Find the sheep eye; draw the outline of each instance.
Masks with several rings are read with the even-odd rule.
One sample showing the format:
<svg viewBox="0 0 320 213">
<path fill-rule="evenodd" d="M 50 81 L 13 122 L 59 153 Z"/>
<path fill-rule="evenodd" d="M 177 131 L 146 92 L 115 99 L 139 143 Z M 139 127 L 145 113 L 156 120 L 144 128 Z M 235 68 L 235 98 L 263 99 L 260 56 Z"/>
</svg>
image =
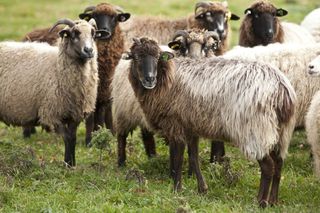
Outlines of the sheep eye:
<svg viewBox="0 0 320 213">
<path fill-rule="evenodd" d="M 92 37 L 96 36 L 95 35 L 95 30 L 92 29 L 91 32 Z"/>
<path fill-rule="evenodd" d="M 211 16 L 211 14 L 212 13 L 208 12 L 207 11 L 206 16 Z"/>
<path fill-rule="evenodd" d="M 259 14 L 254 14 L 255 19 L 256 18 L 259 18 Z"/>
</svg>

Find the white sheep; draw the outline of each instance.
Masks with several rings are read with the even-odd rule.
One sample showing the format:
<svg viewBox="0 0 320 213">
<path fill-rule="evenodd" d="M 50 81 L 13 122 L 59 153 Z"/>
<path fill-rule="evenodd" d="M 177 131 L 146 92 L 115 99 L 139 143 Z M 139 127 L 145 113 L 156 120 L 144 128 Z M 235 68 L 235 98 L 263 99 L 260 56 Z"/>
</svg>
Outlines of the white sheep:
<svg viewBox="0 0 320 213">
<path fill-rule="evenodd" d="M 301 26 L 307 29 L 313 36 L 316 42 L 320 42 L 320 8 L 318 8 L 309 13 L 304 19 L 301 23 Z"/>
<path fill-rule="evenodd" d="M 307 140 L 310 145 L 311 145 L 314 162 L 314 169 L 316 176 L 320 178 L 320 124 L 320 89 L 314 96 L 311 102 L 306 118 L 306 126 Z M 319 56 L 315 59 L 309 64 L 308 73 L 310 76 L 314 76 L 319 77 L 320 75 L 320 56 Z M 316 80 L 319 81 L 318 77 Z"/>
<path fill-rule="evenodd" d="M 98 76 L 97 69 L 97 48 L 94 41 L 95 27 L 95 21 L 87 22 L 83 20 L 73 21 L 66 19 L 58 21 L 52 29 L 61 24 L 69 25 L 59 32 L 61 40 L 56 48 L 44 43 L 0 42 L 0 120 L 9 125 L 27 126 L 39 124 L 57 131 L 63 130 L 65 146 L 65 155 L 64 160 L 67 165 L 74 166 L 75 160 L 76 128 L 83 118 L 94 110 L 97 93 Z"/>
<path fill-rule="evenodd" d="M 314 38 L 309 31 L 297 24 L 288 22 L 281 22 L 281 24 L 284 34 L 284 38 L 283 43 L 288 43 L 307 44 L 311 44 L 316 42 Z"/>
</svg>

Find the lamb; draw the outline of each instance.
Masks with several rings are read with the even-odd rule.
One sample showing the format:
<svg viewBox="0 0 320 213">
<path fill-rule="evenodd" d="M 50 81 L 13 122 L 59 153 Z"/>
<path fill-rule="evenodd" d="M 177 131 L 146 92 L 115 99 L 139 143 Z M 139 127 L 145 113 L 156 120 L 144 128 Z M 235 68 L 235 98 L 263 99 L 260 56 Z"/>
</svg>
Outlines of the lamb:
<svg viewBox="0 0 320 213">
<path fill-rule="evenodd" d="M 58 25 L 63 24 L 68 25 L 58 33 L 61 39 L 57 47 L 53 47 L 45 43 L 0 42 L 0 51 L 0 120 L 9 125 L 25 126 L 32 125 L 41 125 L 53 130 L 63 133 L 65 148 L 64 162 L 69 166 L 75 166 L 75 156 L 76 134 L 77 127 L 80 122 L 85 116 L 94 111 L 97 93 L 98 78 L 97 61 L 97 49 L 94 40 L 95 29 L 96 25 L 94 20 L 90 20 L 89 23 L 83 20 L 72 21 L 68 19 L 61 19 L 52 27 L 52 31 Z"/>
<path fill-rule="evenodd" d="M 304 19 L 301 23 L 301 26 L 307 29 L 313 36 L 316 42 L 320 42 L 320 8 L 318 8 L 309 13 Z"/>
<path fill-rule="evenodd" d="M 185 18 L 178 19 L 174 20 L 166 19 L 158 17 L 136 17 L 132 19 L 128 22 L 123 25 L 122 26 L 123 31 L 126 35 L 126 50 L 131 46 L 133 38 L 141 36 L 147 36 L 156 40 L 161 44 L 167 44 L 170 40 L 176 31 L 181 30 L 198 28 L 201 29 L 205 29 L 209 31 L 213 31 L 219 34 L 219 39 L 221 40 L 221 44 L 218 52 L 216 53 L 219 55 L 223 54 L 228 48 L 229 42 L 230 37 L 231 39 L 231 31 L 229 23 L 229 20 L 239 20 L 239 17 L 229 11 L 227 2 L 220 2 L 216 1 L 212 2 L 207 1 L 198 2 L 195 6 L 195 13 Z"/>
<path fill-rule="evenodd" d="M 100 125 L 102 127 L 105 121 L 107 128 L 112 129 L 111 100 L 110 98 L 111 94 L 110 84 L 114 73 L 115 68 L 119 61 L 124 50 L 124 39 L 118 23 L 127 21 L 130 17 L 130 13 L 125 13 L 117 6 L 106 3 L 102 3 L 95 6 L 90 6 L 86 8 L 84 12 L 79 15 L 80 19 L 88 20 L 92 18 L 96 20 L 98 29 L 97 33 L 98 42 L 97 40 L 98 54 L 98 66 L 99 76 L 98 95 L 94 114 L 91 114 L 86 121 L 86 144 L 89 145 L 91 140 L 91 132 L 98 129 Z M 46 36 L 48 29 L 42 30 L 43 34 L 39 33 L 35 34 L 31 33 L 26 36 L 30 41 L 46 41 L 49 43 L 54 43 L 50 38 L 53 33 L 48 33 L 48 37 L 42 38 L 41 36 Z M 27 129 L 23 135 L 29 136 L 31 131 Z M 40 35 L 40 37 L 36 36 Z"/>
<path fill-rule="evenodd" d="M 277 202 L 282 163 L 287 151 L 290 140 L 294 127 L 294 111 L 296 99 L 295 93 L 289 81 L 280 71 L 265 64 L 235 60 L 226 60 L 222 58 L 196 59 L 181 58 L 174 61 L 171 53 L 161 51 L 156 42 L 147 38 L 141 38 L 140 40 L 136 39 L 127 58 L 132 60 L 128 63 L 129 79 L 137 99 L 140 104 L 148 124 L 155 130 L 166 137 L 170 143 L 170 161 L 173 166 L 174 182 L 174 189 L 181 190 L 181 173 L 185 144 L 189 145 L 191 162 L 197 178 L 199 192 L 204 192 L 208 189 L 199 167 L 198 156 L 198 137 L 215 138 L 226 138 L 236 141 L 242 152 L 249 158 L 258 160 L 261 170 L 261 181 L 258 199 L 260 206 L 265 207 L 268 203 L 273 204 Z M 269 189 L 272 179 L 272 185 L 269 198 Z"/>
<path fill-rule="evenodd" d="M 112 109 L 113 125 L 118 141 L 118 166 L 125 166 L 126 156 L 126 139 L 129 133 L 134 130 L 137 126 L 141 127 L 142 138 L 148 157 L 156 155 L 155 143 L 152 132 L 148 124 L 145 120 L 144 116 L 139 103 L 136 99 L 128 78 L 129 71 L 125 68 L 129 66 L 127 60 L 121 60 L 117 67 L 113 80 L 111 84 L 112 90 L 112 98 L 113 102 Z M 194 29 L 192 30 L 184 31 L 177 31 L 169 45 L 173 50 L 174 48 L 176 56 L 198 58 L 212 55 L 213 51 L 218 50 L 219 42 L 217 33 Z"/>
<path fill-rule="evenodd" d="M 278 9 L 270 2 L 266 0 L 260 0 L 254 2 L 249 8 L 244 11 L 246 15 L 240 27 L 239 44 L 240 46 L 251 47 L 259 45 L 266 45 L 277 42 L 282 43 L 313 43 L 315 42 L 311 34 L 307 31 L 298 25 L 291 23 L 283 22 L 281 23 L 278 17 L 283 17 L 289 13 L 285 10 L 280 8 Z"/>
<path fill-rule="evenodd" d="M 306 125 L 307 140 L 310 145 L 311 145 L 314 162 L 314 170 L 317 177 L 320 178 L 320 150 L 319 131 L 320 123 L 319 123 L 320 101 L 320 89 L 314 96 L 312 100 L 306 117 L 306 121 L 305 125 Z M 308 73 L 310 76 L 314 76 L 318 77 L 320 74 L 320 56 L 317 57 L 317 58 L 312 61 L 309 65 Z M 319 81 L 319 78 L 315 80 Z"/>
</svg>

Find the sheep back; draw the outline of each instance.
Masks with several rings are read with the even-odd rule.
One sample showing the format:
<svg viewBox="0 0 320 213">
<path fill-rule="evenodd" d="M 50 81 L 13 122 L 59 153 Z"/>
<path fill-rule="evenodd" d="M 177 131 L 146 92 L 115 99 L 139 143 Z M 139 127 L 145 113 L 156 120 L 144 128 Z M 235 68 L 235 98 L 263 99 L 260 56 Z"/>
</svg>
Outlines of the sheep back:
<svg viewBox="0 0 320 213">
<path fill-rule="evenodd" d="M 313 36 L 316 42 L 320 42 L 320 8 L 318 8 L 309 13 L 304 19 L 301 23 L 301 26 L 307 29 Z"/>
</svg>

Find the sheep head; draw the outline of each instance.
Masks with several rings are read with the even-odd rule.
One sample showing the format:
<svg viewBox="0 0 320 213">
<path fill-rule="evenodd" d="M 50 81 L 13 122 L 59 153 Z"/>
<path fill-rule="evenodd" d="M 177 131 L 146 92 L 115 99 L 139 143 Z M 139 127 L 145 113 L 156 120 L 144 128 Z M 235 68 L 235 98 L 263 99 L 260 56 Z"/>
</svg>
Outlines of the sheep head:
<svg viewBox="0 0 320 213">
<path fill-rule="evenodd" d="M 275 38 L 278 34 L 280 26 L 280 22 L 278 18 L 287 15 L 288 13 L 287 11 L 281 8 L 277 9 L 271 2 L 265 0 L 257 1 L 244 11 L 246 15 L 244 22 L 246 21 L 250 22 L 251 29 L 256 39 L 260 40 L 261 44 L 266 45 L 270 43 L 273 43 Z"/>
<path fill-rule="evenodd" d="M 123 22 L 127 21 L 130 17 L 130 13 L 124 13 L 122 9 L 120 7 L 110 4 L 106 3 L 102 3 L 95 6 L 90 6 L 85 9 L 83 13 L 79 14 L 79 19 L 83 19 L 88 21 L 93 18 L 96 22 L 97 23 L 97 27 L 96 38 L 100 40 L 106 40 L 110 38 L 113 34 L 115 29 L 119 22 Z"/>
<path fill-rule="evenodd" d="M 318 76 L 316 77 L 320 76 L 320 55 L 318 55 L 314 60 L 309 63 L 308 68 L 308 74 L 311 76 Z"/>
<path fill-rule="evenodd" d="M 131 71 L 135 79 L 138 79 L 139 81 L 145 89 L 153 89 L 157 85 L 158 69 L 161 63 L 166 63 L 175 56 L 171 52 L 162 51 L 156 41 L 148 38 L 144 38 L 138 39 L 134 38 L 133 40 L 134 42 L 126 56 L 125 59 L 131 60 Z"/>
<path fill-rule="evenodd" d="M 212 31 L 209 31 L 197 29 L 190 30 L 180 30 L 176 32 L 172 40 L 168 45 L 172 49 L 176 51 L 176 56 L 182 56 L 186 57 L 197 58 L 206 57 L 214 55 L 214 52 L 219 49 L 220 42 L 218 34 Z"/>
<path fill-rule="evenodd" d="M 223 40 L 227 37 L 228 25 L 229 20 L 239 20 L 240 18 L 236 15 L 232 13 L 229 11 L 227 2 L 221 2 L 201 1 L 203 2 L 198 2 L 195 7 L 195 19 L 197 20 L 198 24 L 198 28 L 205 29 L 209 31 L 215 31 L 219 36 L 219 40 Z"/>
<path fill-rule="evenodd" d="M 60 46 L 61 45 L 64 52 L 72 58 L 81 60 L 81 61 L 85 62 L 95 56 L 97 51 L 96 50 L 95 42 L 94 41 L 96 26 L 94 19 L 92 19 L 88 22 L 82 20 L 78 20 L 74 21 L 67 19 L 61 19 L 56 22 L 50 30 L 53 31 L 57 26 L 62 24 L 67 26 L 58 33 L 61 38 Z"/>
</svg>

